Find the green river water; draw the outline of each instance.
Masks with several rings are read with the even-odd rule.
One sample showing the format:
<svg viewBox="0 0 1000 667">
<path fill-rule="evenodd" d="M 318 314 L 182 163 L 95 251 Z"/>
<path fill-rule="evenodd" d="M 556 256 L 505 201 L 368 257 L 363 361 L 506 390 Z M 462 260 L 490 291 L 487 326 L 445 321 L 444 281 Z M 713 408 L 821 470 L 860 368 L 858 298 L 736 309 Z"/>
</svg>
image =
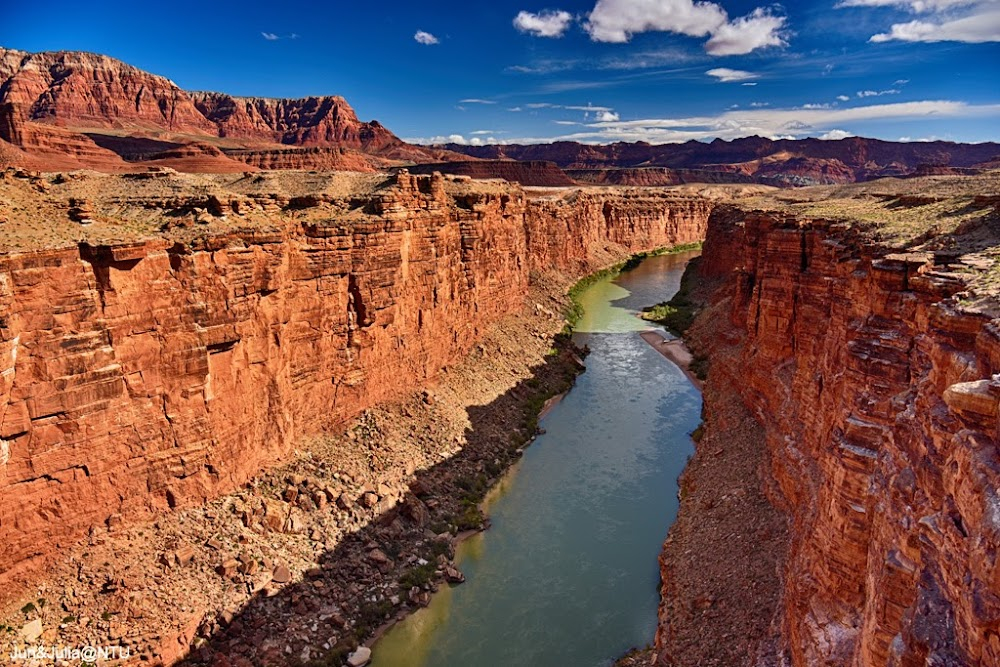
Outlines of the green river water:
<svg viewBox="0 0 1000 667">
<path fill-rule="evenodd" d="M 462 586 L 442 587 L 429 605 L 393 627 L 374 647 L 372 667 L 593 667 L 609 665 L 630 648 L 651 643 L 655 631 L 659 581 L 657 557 L 677 509 L 677 478 L 694 449 L 689 434 L 700 422 L 701 397 L 681 371 L 641 339 L 637 333 L 651 327 L 632 313 L 676 292 L 684 266 L 694 252 L 648 258 L 635 269 L 593 284 L 582 296 L 584 314 L 573 337 L 590 348 L 585 370 L 567 396 L 541 420 L 544 431 L 486 499 L 485 509 L 492 520 L 491 529 L 460 544 L 456 562 L 468 579 Z"/>
</svg>

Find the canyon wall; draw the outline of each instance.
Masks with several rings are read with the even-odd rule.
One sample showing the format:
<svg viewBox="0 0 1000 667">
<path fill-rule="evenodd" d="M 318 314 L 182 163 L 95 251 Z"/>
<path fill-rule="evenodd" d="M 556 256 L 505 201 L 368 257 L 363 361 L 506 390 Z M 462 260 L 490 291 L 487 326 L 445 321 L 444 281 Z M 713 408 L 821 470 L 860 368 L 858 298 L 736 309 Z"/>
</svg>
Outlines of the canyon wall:
<svg viewBox="0 0 1000 667">
<path fill-rule="evenodd" d="M 738 394 L 765 429 L 768 462 L 763 471 L 771 501 L 789 516 L 790 554 L 782 569 L 781 601 L 774 626 L 782 664 L 889 666 L 1000 664 L 1000 460 L 997 449 L 1000 354 L 1000 328 L 987 316 L 961 310 L 953 296 L 966 288 L 952 252 L 893 254 L 854 227 L 825 221 L 722 207 L 712 214 L 700 272 L 703 280 L 720 284 L 697 326 L 712 332 L 692 341 L 700 350 L 736 362 L 710 372 L 712 389 Z"/>
<path fill-rule="evenodd" d="M 353 212 L 319 223 L 298 218 L 290 208 L 276 215 L 274 228 L 247 228 L 185 241 L 163 238 L 113 245 L 89 245 L 0 255 L 0 580 L 18 575 L 101 523 L 112 525 L 202 501 L 235 488 L 264 466 L 289 455 L 300 438 L 334 426 L 368 406 L 419 385 L 466 352 L 489 324 L 522 306 L 532 274 L 554 270 L 580 275 L 603 257 L 703 239 L 711 204 L 705 200 L 624 193 L 584 194 L 529 200 L 518 186 L 457 190 L 440 176 L 418 177 L 403 172 L 392 187 L 371 193 Z"/>
</svg>

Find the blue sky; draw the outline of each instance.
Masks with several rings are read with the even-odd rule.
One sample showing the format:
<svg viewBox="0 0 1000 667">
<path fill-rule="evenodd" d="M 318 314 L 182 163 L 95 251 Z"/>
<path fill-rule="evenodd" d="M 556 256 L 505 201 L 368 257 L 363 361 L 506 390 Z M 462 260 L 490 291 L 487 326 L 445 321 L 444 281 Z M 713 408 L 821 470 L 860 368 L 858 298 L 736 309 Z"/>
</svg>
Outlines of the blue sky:
<svg viewBox="0 0 1000 667">
<path fill-rule="evenodd" d="M 740 0 L 524 0 L 481 3 L 426 0 L 422 2 L 228 3 L 181 1 L 167 3 L 11 2 L 0 25 L 0 45 L 30 51 L 69 49 L 104 53 L 170 78 L 187 90 L 218 90 L 240 95 L 299 97 L 314 94 L 343 94 L 364 119 L 378 119 L 402 138 L 419 141 L 453 140 L 472 143 L 546 141 L 562 138 L 604 143 L 618 140 L 662 142 L 747 136 L 870 136 L 893 140 L 946 139 L 960 141 L 1000 141 L 1000 0 L 832 0 L 770 4 Z"/>
</svg>

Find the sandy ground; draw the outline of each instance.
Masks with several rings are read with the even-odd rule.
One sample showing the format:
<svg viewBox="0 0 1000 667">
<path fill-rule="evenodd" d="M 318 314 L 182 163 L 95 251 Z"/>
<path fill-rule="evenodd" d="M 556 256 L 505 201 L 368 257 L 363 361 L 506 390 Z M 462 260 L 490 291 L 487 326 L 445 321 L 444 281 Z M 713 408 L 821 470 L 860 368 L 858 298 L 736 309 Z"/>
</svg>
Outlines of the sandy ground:
<svg viewBox="0 0 1000 667">
<path fill-rule="evenodd" d="M 659 331 L 653 330 L 641 332 L 640 335 L 647 343 L 680 368 L 699 391 L 703 390 L 704 383 L 690 370 L 694 357 L 682 339 L 669 340 Z"/>
</svg>

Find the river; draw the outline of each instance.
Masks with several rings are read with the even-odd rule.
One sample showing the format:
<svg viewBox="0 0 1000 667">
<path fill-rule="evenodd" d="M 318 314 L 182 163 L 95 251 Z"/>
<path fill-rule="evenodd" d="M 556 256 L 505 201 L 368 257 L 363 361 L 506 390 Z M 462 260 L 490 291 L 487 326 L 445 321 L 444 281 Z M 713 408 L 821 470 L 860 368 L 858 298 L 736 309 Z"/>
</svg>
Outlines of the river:
<svg viewBox="0 0 1000 667">
<path fill-rule="evenodd" d="M 677 478 L 694 449 L 689 435 L 700 422 L 701 397 L 682 372 L 639 337 L 638 332 L 651 327 L 632 313 L 675 292 L 685 265 L 694 252 L 648 258 L 632 271 L 596 282 L 581 295 L 584 313 L 573 337 L 590 348 L 585 370 L 567 396 L 540 421 L 544 431 L 483 502 L 492 523 L 492 528 L 461 543 L 455 560 L 468 580 L 458 587 L 443 586 L 429 605 L 393 627 L 374 647 L 372 667 L 494 667 L 607 666 L 632 647 L 650 644 L 655 633 L 659 578 L 657 556 L 677 510 Z"/>
</svg>

